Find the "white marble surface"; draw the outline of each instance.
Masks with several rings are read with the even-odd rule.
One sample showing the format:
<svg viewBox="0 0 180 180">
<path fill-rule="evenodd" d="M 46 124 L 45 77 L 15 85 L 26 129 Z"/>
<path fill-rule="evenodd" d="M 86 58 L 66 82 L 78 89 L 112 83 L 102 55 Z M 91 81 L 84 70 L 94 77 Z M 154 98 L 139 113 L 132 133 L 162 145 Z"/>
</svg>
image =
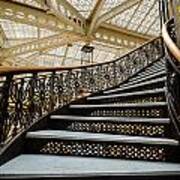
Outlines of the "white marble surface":
<svg viewBox="0 0 180 180">
<path fill-rule="evenodd" d="M 170 119 L 168 118 L 152 118 L 136 117 L 116 117 L 100 116 L 83 116 L 67 115 L 51 115 L 50 118 L 54 120 L 61 121 L 61 120 L 70 121 L 88 121 L 92 122 L 93 121 L 116 122 L 123 122 L 140 123 L 144 123 L 161 124 L 168 124 L 170 123 Z"/>
<path fill-rule="evenodd" d="M 149 137 L 137 136 L 119 135 L 100 133 L 95 133 L 81 132 L 77 132 L 62 130 L 39 130 L 41 131 L 28 132 L 26 136 L 28 138 L 36 138 L 45 139 L 43 138 L 51 139 L 70 140 L 81 140 L 90 141 L 105 142 L 109 142 L 128 143 L 137 143 L 144 144 L 163 145 L 177 146 L 179 145 L 179 141 L 173 139 L 163 138 Z"/>
<path fill-rule="evenodd" d="M 180 174 L 180 164 L 175 163 L 155 162 L 142 161 L 130 160 L 105 159 L 99 158 L 75 157 L 46 155 L 20 155 L 7 163 L 0 167 L 0 180 L 5 175 L 14 177 L 15 175 L 22 176 L 29 176 L 27 175 L 36 176 L 52 177 L 54 176 L 63 177 L 63 176 L 67 177 L 90 176 L 97 175 L 95 176 L 106 175 L 154 175 L 154 174 L 163 175 Z"/>
</svg>

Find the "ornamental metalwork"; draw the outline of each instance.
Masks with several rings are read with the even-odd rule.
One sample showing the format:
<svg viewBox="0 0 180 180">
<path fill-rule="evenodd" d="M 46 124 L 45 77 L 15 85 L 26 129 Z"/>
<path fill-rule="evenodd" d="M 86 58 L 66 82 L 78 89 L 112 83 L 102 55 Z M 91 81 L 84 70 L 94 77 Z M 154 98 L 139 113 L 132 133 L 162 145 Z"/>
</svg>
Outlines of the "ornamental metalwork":
<svg viewBox="0 0 180 180">
<path fill-rule="evenodd" d="M 84 44 L 90 44 L 95 47 L 94 53 L 94 57 L 96 57 L 96 63 L 110 61 L 118 57 L 152 39 L 160 35 L 159 1 L 153 0 L 130 0 L 126 1 L 122 0 L 107 0 L 103 1 L 99 0 L 87 0 L 83 1 L 75 0 L 65 0 L 61 1 L 57 0 L 36 1 L 28 0 L 13 0 L 9 1 L 5 0 L 0 0 L 0 46 L 2 47 L 0 50 L 0 56 L 3 56 L 0 60 L 2 65 L 19 66 L 29 65 L 34 66 L 51 66 L 56 67 L 62 65 L 80 64 L 81 61 L 80 50 Z M 68 44 L 72 45 L 67 48 Z"/>
<path fill-rule="evenodd" d="M 164 137 L 166 128 L 165 125 L 153 125 L 145 124 L 121 123 L 116 123 L 110 122 L 106 123 L 100 122 L 83 122 L 79 121 L 81 122 L 73 122 L 66 128 L 69 130 L 74 131 L 100 133 L 120 134 L 127 135 L 134 135 L 149 136 L 154 137 L 152 136 L 159 137 Z"/>
<path fill-rule="evenodd" d="M 82 91 L 87 93 L 92 93 L 110 88 L 116 86 L 149 64 L 163 57 L 163 53 L 162 38 L 157 38 L 118 59 L 108 63 L 72 68 L 58 68 L 43 70 L 29 70 L 19 71 L 21 70 L 13 71 L 1 71 L 0 74 L 0 137 L 1 148 L 5 145 L 21 132 L 28 129 L 28 128 L 42 117 L 55 110 L 82 96 Z"/>
<path fill-rule="evenodd" d="M 113 144 L 99 143 L 76 141 L 61 141 L 56 140 L 52 141 L 48 141 L 44 146 L 39 144 L 35 148 L 35 144 L 34 147 L 34 152 L 36 149 L 36 152 L 46 154 L 64 155 L 83 156 L 87 156 L 115 158 L 136 159 L 156 161 L 164 161 L 168 159 L 166 152 L 165 147 L 159 146 L 149 146 L 129 144 L 119 144 L 117 143 Z"/>
<path fill-rule="evenodd" d="M 167 67 L 167 97 L 169 113 L 171 119 L 174 125 L 174 127 L 176 131 L 176 138 L 178 138 L 179 140 L 180 134 L 180 103 L 179 105 L 180 99 L 180 63 L 171 53 L 168 49 L 167 49 L 165 58 Z M 172 40 L 176 43 L 176 39 L 175 28 L 174 19 L 172 19 L 168 21 L 166 25 L 168 32 Z"/>
</svg>

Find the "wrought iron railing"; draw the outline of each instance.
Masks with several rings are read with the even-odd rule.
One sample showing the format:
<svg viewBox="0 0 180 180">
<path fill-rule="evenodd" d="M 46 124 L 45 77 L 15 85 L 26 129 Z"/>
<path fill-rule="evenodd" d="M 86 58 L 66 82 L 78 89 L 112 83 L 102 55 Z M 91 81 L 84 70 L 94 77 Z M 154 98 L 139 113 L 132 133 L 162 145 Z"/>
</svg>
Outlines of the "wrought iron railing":
<svg viewBox="0 0 180 180">
<path fill-rule="evenodd" d="M 50 112 L 55 110 L 65 105 L 78 98 L 82 92 L 82 90 L 88 90 L 92 93 L 119 85 L 123 81 L 152 62 L 162 57 L 163 55 L 162 38 L 156 38 L 118 59 L 110 62 L 95 65 L 91 65 L 82 67 L 66 68 L 25 69 L 6 69 L 0 68 L 0 141 L 1 147 L 4 147 L 8 142 L 13 140 L 19 133 L 28 129 L 33 124 L 38 121 L 41 117 L 46 115 Z"/>
<path fill-rule="evenodd" d="M 176 44 L 177 43 L 175 26 L 174 15 L 174 5 L 172 0 L 166 1 L 168 0 L 160 0 L 161 21 L 163 25 L 162 31 L 162 35 L 165 43 L 165 55 L 167 74 L 167 84 L 166 82 L 167 90 L 167 98 L 169 114 L 170 118 L 173 123 L 173 127 L 175 128 L 176 132 L 174 132 L 174 134 L 178 140 L 180 137 L 180 51 Z"/>
<path fill-rule="evenodd" d="M 173 55 L 173 54 L 169 48 L 167 48 L 166 51 L 165 60 L 166 58 L 167 72 L 167 99 L 168 103 L 169 115 L 173 123 L 177 133 L 176 133 L 178 140 L 180 137 L 180 61 L 176 59 L 175 55 Z M 175 25 L 174 20 L 173 18 L 166 23 L 166 27 L 168 34 L 173 41 L 175 44 L 176 42 Z"/>
</svg>

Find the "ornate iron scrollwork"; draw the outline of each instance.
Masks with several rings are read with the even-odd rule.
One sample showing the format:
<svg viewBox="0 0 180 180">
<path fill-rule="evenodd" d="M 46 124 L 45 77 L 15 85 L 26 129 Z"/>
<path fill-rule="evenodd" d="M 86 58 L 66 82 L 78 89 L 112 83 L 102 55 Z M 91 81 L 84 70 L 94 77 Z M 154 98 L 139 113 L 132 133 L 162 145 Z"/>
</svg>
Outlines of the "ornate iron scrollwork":
<svg viewBox="0 0 180 180">
<path fill-rule="evenodd" d="M 175 129 L 176 129 L 178 134 L 179 134 L 177 137 L 178 139 L 180 138 L 180 64 L 171 53 L 167 48 L 165 59 L 166 59 L 167 73 L 167 97 L 169 113 L 171 119 L 174 124 Z M 176 42 L 175 28 L 174 19 L 171 19 L 167 24 L 167 29 L 170 36 L 173 41 Z"/>
<path fill-rule="evenodd" d="M 56 69 L 48 70 L 47 72 L 37 71 L 22 73 L 17 72 L 5 73 L 4 74 L 0 72 L 0 128 L 1 131 L 0 136 L 0 144 L 2 145 L 13 139 L 20 132 L 27 129 L 41 117 L 56 109 L 69 103 L 73 100 L 79 97 L 82 89 L 92 93 L 119 85 L 123 81 L 152 62 L 164 56 L 163 55 L 162 38 L 157 38 L 124 56 L 111 62 L 83 67 L 68 69 Z"/>
</svg>

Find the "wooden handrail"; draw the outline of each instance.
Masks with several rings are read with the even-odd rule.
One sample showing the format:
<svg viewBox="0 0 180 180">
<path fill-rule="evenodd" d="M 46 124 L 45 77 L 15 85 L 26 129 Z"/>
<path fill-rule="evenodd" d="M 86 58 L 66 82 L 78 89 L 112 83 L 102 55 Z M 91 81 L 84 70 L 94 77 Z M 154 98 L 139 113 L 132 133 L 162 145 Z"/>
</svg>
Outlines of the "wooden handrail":
<svg viewBox="0 0 180 180">
<path fill-rule="evenodd" d="M 5 75 L 11 73 L 17 74 L 26 73 L 46 72 L 55 71 L 67 71 L 75 69 L 88 68 L 96 66 L 99 66 L 111 63 L 113 63 L 130 54 L 148 44 L 154 41 L 160 37 L 156 37 L 149 41 L 145 43 L 144 43 L 137 48 L 135 48 L 130 51 L 126 53 L 122 56 L 114 60 L 99 63 L 89 64 L 91 65 L 75 66 L 53 67 L 46 67 L 42 66 L 38 67 L 33 67 L 35 66 L 30 67 L 26 66 L 18 67 L 4 66 L 0 66 L 0 75 Z"/>
<path fill-rule="evenodd" d="M 162 36 L 165 43 L 169 50 L 176 59 L 177 60 L 180 62 L 180 50 L 176 45 L 175 43 L 171 38 L 167 30 L 167 23 L 163 25 L 162 30 Z"/>
</svg>

